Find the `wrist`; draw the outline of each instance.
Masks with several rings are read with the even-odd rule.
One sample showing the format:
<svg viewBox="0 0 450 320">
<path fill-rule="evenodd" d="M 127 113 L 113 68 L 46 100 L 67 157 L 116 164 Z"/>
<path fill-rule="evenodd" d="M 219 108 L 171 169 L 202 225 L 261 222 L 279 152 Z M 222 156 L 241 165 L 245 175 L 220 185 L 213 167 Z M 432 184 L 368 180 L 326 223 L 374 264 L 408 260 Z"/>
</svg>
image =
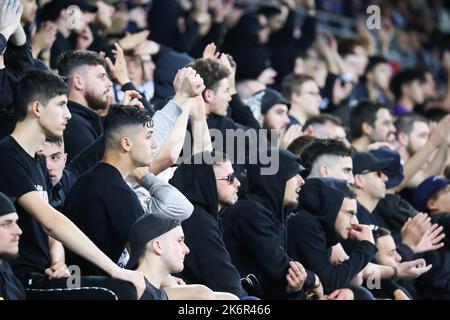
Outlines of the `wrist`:
<svg viewBox="0 0 450 320">
<path fill-rule="evenodd" d="M 398 278 L 398 270 L 396 266 L 391 266 L 391 267 L 393 270 L 393 274 L 391 280 L 396 281 Z"/>
<path fill-rule="evenodd" d="M 132 81 L 127 77 L 116 77 L 118 82 L 121 86 L 126 85 L 124 84 L 128 83 Z"/>
<path fill-rule="evenodd" d="M 179 92 L 177 92 L 173 98 L 173 102 L 179 106 L 183 105 L 189 98 L 189 96 L 183 93 Z"/>
</svg>

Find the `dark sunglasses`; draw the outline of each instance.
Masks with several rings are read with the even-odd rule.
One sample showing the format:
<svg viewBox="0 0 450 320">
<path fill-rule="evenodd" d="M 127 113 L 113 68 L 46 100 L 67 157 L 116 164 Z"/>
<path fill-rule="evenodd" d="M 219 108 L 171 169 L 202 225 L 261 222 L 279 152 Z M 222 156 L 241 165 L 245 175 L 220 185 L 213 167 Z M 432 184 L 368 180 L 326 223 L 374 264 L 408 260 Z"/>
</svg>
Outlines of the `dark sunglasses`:
<svg viewBox="0 0 450 320">
<path fill-rule="evenodd" d="M 223 177 L 219 177 L 215 179 L 217 180 L 226 180 L 230 185 L 233 184 L 236 178 L 234 171 L 233 173 L 229 174 L 230 175 Z"/>
</svg>

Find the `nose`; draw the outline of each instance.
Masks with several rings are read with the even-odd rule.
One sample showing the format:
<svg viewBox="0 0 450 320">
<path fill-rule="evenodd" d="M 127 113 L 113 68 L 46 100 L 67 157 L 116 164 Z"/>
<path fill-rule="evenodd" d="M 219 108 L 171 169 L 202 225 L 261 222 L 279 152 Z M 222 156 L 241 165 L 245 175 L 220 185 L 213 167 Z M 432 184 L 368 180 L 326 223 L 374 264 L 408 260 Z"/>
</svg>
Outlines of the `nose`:
<svg viewBox="0 0 450 320">
<path fill-rule="evenodd" d="M 22 231 L 20 227 L 16 224 L 15 223 L 15 228 L 14 232 L 15 234 L 20 236 L 22 233 Z"/>
<path fill-rule="evenodd" d="M 236 178 L 235 179 L 235 184 L 238 189 L 241 185 L 240 181 Z"/>
<path fill-rule="evenodd" d="M 113 84 L 111 80 L 107 77 L 106 78 L 107 87 L 108 89 L 112 87 Z"/>
<path fill-rule="evenodd" d="M 305 184 L 305 182 L 303 178 L 299 175 L 298 176 L 299 180 L 298 178 L 298 185 L 301 186 Z"/>
<path fill-rule="evenodd" d="M 352 215 L 352 218 L 350 220 L 351 224 L 358 224 L 359 222 L 356 215 Z"/>
<path fill-rule="evenodd" d="M 354 185 L 355 181 L 354 182 L 354 177 L 353 173 L 349 173 L 348 177 L 347 181 L 348 179 L 348 182 L 350 185 Z"/>
<path fill-rule="evenodd" d="M 382 181 L 385 182 L 389 179 L 388 178 L 383 172 L 382 174 Z"/>
<path fill-rule="evenodd" d="M 190 250 L 188 246 L 184 243 L 184 247 L 185 247 L 184 249 L 184 253 L 185 255 L 189 254 Z"/>
<path fill-rule="evenodd" d="M 65 118 L 68 120 L 70 120 L 72 117 L 71 113 L 68 108 L 66 104 L 66 108 L 65 112 L 66 110 Z"/>
</svg>

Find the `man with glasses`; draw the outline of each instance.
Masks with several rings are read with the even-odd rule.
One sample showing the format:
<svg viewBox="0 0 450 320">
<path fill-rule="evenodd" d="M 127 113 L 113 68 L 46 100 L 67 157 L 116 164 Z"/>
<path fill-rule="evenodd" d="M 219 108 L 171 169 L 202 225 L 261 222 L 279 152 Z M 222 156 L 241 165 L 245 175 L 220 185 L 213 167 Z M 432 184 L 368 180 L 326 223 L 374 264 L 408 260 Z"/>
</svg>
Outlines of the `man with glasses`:
<svg viewBox="0 0 450 320">
<path fill-rule="evenodd" d="M 199 153 L 195 155 L 187 162 L 178 167 L 170 183 L 184 194 L 187 199 L 195 206 L 191 217 L 181 223 L 186 237 L 186 244 L 190 249 L 190 254 L 185 257 L 185 264 L 181 276 L 187 284 L 202 284 L 215 291 L 232 293 L 240 298 L 247 295 L 241 285 L 239 272 L 233 264 L 223 241 L 221 218 L 223 208 L 234 204 L 238 198 L 237 193 L 240 186 L 239 180 L 235 177 L 233 168 L 230 159 L 225 153 L 217 152 L 209 152 Z"/>
<path fill-rule="evenodd" d="M 289 112 L 289 117 L 291 125 L 296 124 L 303 126 L 308 119 L 312 117 L 320 114 L 320 106 L 322 99 L 319 88 L 312 77 L 305 75 L 300 75 L 290 74 L 283 79 L 282 86 L 282 94 L 290 101 L 291 105 Z"/>
</svg>

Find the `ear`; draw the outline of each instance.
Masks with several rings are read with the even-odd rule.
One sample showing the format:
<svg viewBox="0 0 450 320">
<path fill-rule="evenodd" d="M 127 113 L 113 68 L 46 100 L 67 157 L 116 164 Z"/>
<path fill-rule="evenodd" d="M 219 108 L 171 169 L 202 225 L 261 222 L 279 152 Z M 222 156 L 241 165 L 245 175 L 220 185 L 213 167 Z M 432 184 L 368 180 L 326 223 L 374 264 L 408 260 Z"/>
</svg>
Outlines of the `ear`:
<svg viewBox="0 0 450 320">
<path fill-rule="evenodd" d="M 214 91 L 210 89 L 206 89 L 203 94 L 203 96 L 205 103 L 211 103 L 214 99 Z"/>
<path fill-rule="evenodd" d="M 407 146 L 409 143 L 409 138 L 404 132 L 400 132 L 398 135 L 398 142 L 403 146 Z"/>
<path fill-rule="evenodd" d="M 71 83 L 74 88 L 79 91 L 83 91 L 85 88 L 85 84 L 83 78 L 79 75 L 75 74 L 72 78 L 72 79 Z"/>
<path fill-rule="evenodd" d="M 32 103 L 31 110 L 33 114 L 36 118 L 40 118 L 42 114 L 43 105 L 38 101 L 33 101 Z"/>
<path fill-rule="evenodd" d="M 355 185 L 357 189 L 363 189 L 364 185 L 363 179 L 361 175 L 354 175 Z"/>
<path fill-rule="evenodd" d="M 428 211 L 433 212 L 434 212 L 438 211 L 438 207 L 436 203 L 436 200 L 432 199 L 431 199 L 427 201 L 426 205 L 426 209 L 428 209 Z"/>
<path fill-rule="evenodd" d="M 313 136 L 314 132 L 313 128 L 310 124 L 310 126 L 308 126 L 304 132 L 304 135 L 311 136 Z"/>
<path fill-rule="evenodd" d="M 123 150 L 127 152 L 130 152 L 132 147 L 132 141 L 127 137 L 122 137 L 120 140 L 120 145 Z"/>
<path fill-rule="evenodd" d="M 369 123 L 365 122 L 363 122 L 362 125 L 362 133 L 365 135 L 370 136 L 372 132 L 373 128 Z"/>
<path fill-rule="evenodd" d="M 163 254 L 163 250 L 162 248 L 161 241 L 158 239 L 154 239 L 152 242 L 152 248 L 155 253 L 160 256 Z"/>
<path fill-rule="evenodd" d="M 326 165 L 322 165 L 319 170 L 322 177 L 327 177 L 328 175 L 328 166 Z"/>
</svg>

